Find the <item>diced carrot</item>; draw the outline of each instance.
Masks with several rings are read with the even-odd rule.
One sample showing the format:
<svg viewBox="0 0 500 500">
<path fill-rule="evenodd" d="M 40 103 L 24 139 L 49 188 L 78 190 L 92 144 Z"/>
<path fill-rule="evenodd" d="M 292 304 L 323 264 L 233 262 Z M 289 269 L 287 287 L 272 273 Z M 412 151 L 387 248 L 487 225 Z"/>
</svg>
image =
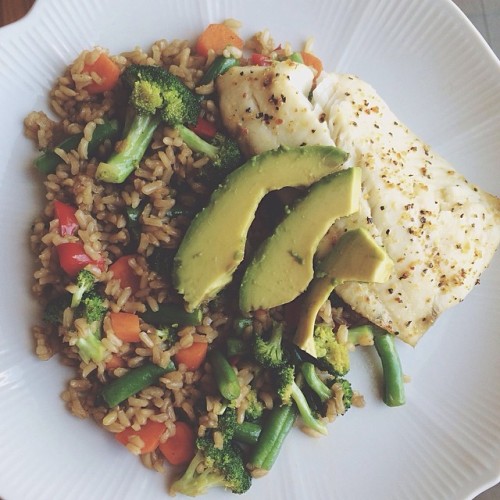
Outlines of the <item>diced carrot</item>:
<svg viewBox="0 0 500 500">
<path fill-rule="evenodd" d="M 121 312 L 110 312 L 109 315 L 113 331 L 117 337 L 126 342 L 138 342 L 140 339 L 140 325 L 139 316 L 131 313 Z"/>
<path fill-rule="evenodd" d="M 322 62 L 318 57 L 311 53 L 307 52 L 301 52 L 302 59 L 304 64 L 312 67 L 316 70 L 316 74 L 318 75 L 322 72 L 323 68 L 323 66 Z"/>
<path fill-rule="evenodd" d="M 109 270 L 113 271 L 113 277 L 120 280 L 120 284 L 122 289 L 130 287 L 134 293 L 139 289 L 140 283 L 140 278 L 135 273 L 129 264 L 129 260 L 135 257 L 135 255 L 126 255 L 117 259 L 114 263 L 109 266 Z"/>
<path fill-rule="evenodd" d="M 200 35 L 197 40 L 195 47 L 196 53 L 206 57 L 211 48 L 216 54 L 220 55 L 229 44 L 240 49 L 243 47 L 243 40 L 229 27 L 223 24 L 209 24 L 205 30 Z"/>
<path fill-rule="evenodd" d="M 116 354 L 114 354 L 106 361 L 105 366 L 106 364 L 106 369 L 111 370 L 113 370 L 117 368 L 125 367 L 126 363 L 122 357 Z"/>
<path fill-rule="evenodd" d="M 195 454 L 195 433 L 190 425 L 182 421 L 177 421 L 175 424 L 176 430 L 175 434 L 169 438 L 163 443 L 159 443 L 159 449 L 168 462 L 173 465 L 180 465 L 185 464 L 191 461 Z"/>
<path fill-rule="evenodd" d="M 129 427 L 120 432 L 115 435 L 115 439 L 122 444 L 126 446 L 130 442 L 130 438 L 137 435 L 143 442 L 143 446 L 140 447 L 140 454 L 145 454 L 154 451 L 159 445 L 161 436 L 165 432 L 166 428 L 165 424 L 151 420 L 147 420 L 147 422 L 137 431 Z"/>
<path fill-rule="evenodd" d="M 205 360 L 208 348 L 208 344 L 205 342 L 195 342 L 189 347 L 187 347 L 180 350 L 175 354 L 175 360 L 177 364 L 183 363 L 189 371 L 193 371 L 199 368 Z"/>
<path fill-rule="evenodd" d="M 84 88 L 91 94 L 98 94 L 113 89 L 117 82 L 120 76 L 120 69 L 116 63 L 106 54 L 102 53 L 93 64 L 85 64 L 83 70 L 84 73 L 96 73 L 100 78 L 99 82 L 96 81 L 89 84 Z"/>
</svg>

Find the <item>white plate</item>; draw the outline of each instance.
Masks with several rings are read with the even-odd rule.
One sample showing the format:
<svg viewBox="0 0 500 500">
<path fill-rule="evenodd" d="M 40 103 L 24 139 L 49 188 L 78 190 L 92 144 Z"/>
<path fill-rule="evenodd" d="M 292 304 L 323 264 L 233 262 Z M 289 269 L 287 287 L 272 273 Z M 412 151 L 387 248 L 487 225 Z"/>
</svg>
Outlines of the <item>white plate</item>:
<svg viewBox="0 0 500 500">
<path fill-rule="evenodd" d="M 303 42 L 311 34 L 316 38 L 315 50 L 329 70 L 354 72 L 375 86 L 401 119 L 473 181 L 500 195 L 498 168 L 500 136 L 500 64 L 467 19 L 447 0 L 305 0 L 301 2 L 258 0 L 182 0 L 37 0 L 33 11 L 23 20 L 0 30 L 0 177 L 2 241 L 0 247 L 1 282 L 0 295 L 0 496 L 6 500 L 166 498 L 166 478 L 148 470 L 90 421 L 80 421 L 67 413 L 59 397 L 69 373 L 56 359 L 42 363 L 33 356 L 29 330 L 39 312 L 28 292 L 33 264 L 28 248 L 29 227 L 39 205 L 42 180 L 29 165 L 35 153 L 32 144 L 22 136 L 22 119 L 32 109 L 48 109 L 46 96 L 56 76 L 82 49 L 101 44 L 115 53 L 140 45 L 147 48 L 156 39 L 192 38 L 208 23 L 231 17 L 243 20 L 245 36 L 267 26 L 277 41 Z M 255 483 L 245 498 L 305 499 L 458 499 L 471 497 L 500 480 L 500 307 L 499 255 L 466 301 L 443 316 L 414 351 L 403 344 L 400 349 L 406 373 L 412 376 L 405 407 L 391 409 L 381 403 L 378 391 L 378 372 L 373 354 L 356 355 L 351 374 L 354 383 L 366 396 L 366 409 L 354 409 L 331 426 L 329 438 L 313 440 L 293 430 L 272 473 Z M 213 499 L 225 496 L 219 490 L 208 495 Z"/>
</svg>

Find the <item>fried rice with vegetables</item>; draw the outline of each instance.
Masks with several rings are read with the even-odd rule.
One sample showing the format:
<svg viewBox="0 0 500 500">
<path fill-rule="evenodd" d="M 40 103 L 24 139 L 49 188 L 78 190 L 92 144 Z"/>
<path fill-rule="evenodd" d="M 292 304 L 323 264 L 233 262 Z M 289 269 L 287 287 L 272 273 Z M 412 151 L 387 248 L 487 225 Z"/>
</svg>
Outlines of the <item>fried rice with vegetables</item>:
<svg viewBox="0 0 500 500">
<path fill-rule="evenodd" d="M 353 406 L 363 406 L 363 399 L 344 378 L 349 369 L 349 353 L 354 343 L 364 345 L 385 342 L 359 325 L 362 319 L 334 295 L 321 306 L 316 322 L 317 358 L 300 349 L 290 341 L 297 319 L 298 302 L 242 315 L 238 307 L 238 295 L 233 282 L 209 302 L 188 313 L 171 280 L 173 258 L 193 217 L 207 204 L 211 194 L 227 174 L 244 163 L 245 159 L 221 123 L 214 79 L 232 66 L 259 65 L 296 58 L 319 74 L 323 66 L 308 46 L 298 53 L 288 44 L 277 45 L 266 30 L 244 42 L 237 33 L 238 22 L 230 20 L 207 27 L 195 42 L 157 40 L 148 51 L 137 49 L 114 56 L 101 47 L 83 51 L 57 80 L 49 96 L 52 119 L 43 111 L 32 112 L 24 121 L 26 135 L 43 151 L 35 162 L 45 188 L 46 204 L 32 226 L 31 246 L 38 259 L 32 290 L 43 306 L 43 321 L 33 329 L 37 357 L 45 361 L 55 355 L 75 372 L 61 398 L 76 417 L 91 418 L 147 466 L 160 472 L 170 465 L 184 465 L 184 472 L 171 486 L 171 491 L 195 496 L 216 485 L 241 494 L 249 488 L 252 480 L 270 471 L 284 439 L 294 425 L 314 436 L 327 433 L 326 425 Z M 148 75 L 161 67 L 161 76 L 198 106 L 196 114 L 177 122 L 169 115 L 130 113 L 131 92 L 137 103 L 147 103 L 156 90 L 149 83 L 136 85 L 139 73 Z M 248 235 L 247 250 L 255 249 L 276 222 L 274 207 L 283 200 L 275 198 L 264 201 Z M 118 182 L 109 182 L 100 165 L 111 165 L 117 155 L 126 168 Z M 160 93 L 153 98 L 170 100 Z"/>
</svg>

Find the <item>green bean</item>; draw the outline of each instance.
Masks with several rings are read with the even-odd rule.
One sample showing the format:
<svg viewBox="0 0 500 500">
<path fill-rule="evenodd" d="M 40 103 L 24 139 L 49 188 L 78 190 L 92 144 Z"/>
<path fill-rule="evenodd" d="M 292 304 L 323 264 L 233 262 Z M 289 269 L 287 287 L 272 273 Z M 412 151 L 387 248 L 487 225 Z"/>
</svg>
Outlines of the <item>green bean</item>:
<svg viewBox="0 0 500 500">
<path fill-rule="evenodd" d="M 240 394 L 240 387 L 238 379 L 232 366 L 222 354 L 221 352 L 215 349 L 209 351 L 208 356 L 219 391 L 224 398 L 231 400 L 238 398 Z"/>
<path fill-rule="evenodd" d="M 395 346 L 394 336 L 380 329 L 376 329 L 374 337 L 374 344 L 382 363 L 384 386 L 384 390 L 383 399 L 386 405 L 393 407 L 400 406 L 405 404 L 405 392 L 402 368 L 399 356 Z"/>
<path fill-rule="evenodd" d="M 102 388 L 101 393 L 104 400 L 110 408 L 114 407 L 133 395 L 145 388 L 155 383 L 163 374 L 174 371 L 176 369 L 174 364 L 171 362 L 164 368 L 152 363 L 147 363 L 139 367 L 131 369 L 121 377 L 110 382 Z"/>
<path fill-rule="evenodd" d="M 88 156 L 91 157 L 97 152 L 99 146 L 107 139 L 113 139 L 118 135 L 119 127 L 117 120 L 113 119 L 96 126 L 91 139 L 88 145 Z M 38 157 L 35 161 L 35 165 L 40 172 L 47 175 L 55 172 L 57 165 L 62 162 L 61 157 L 52 150 L 48 150 Z M 68 137 L 56 146 L 66 152 L 77 148 L 84 134 L 80 133 Z"/>
<path fill-rule="evenodd" d="M 232 67 L 238 65 L 239 63 L 237 59 L 230 57 L 227 58 L 221 55 L 216 57 L 211 65 L 200 80 L 198 85 L 205 85 L 209 83 L 215 79 L 215 78 L 224 73 Z"/>
<path fill-rule="evenodd" d="M 250 455 L 249 462 L 253 468 L 269 471 L 276 460 L 278 456 L 285 438 L 291 429 L 296 418 L 297 413 L 295 405 L 286 405 L 282 406 L 276 406 L 271 410 L 259 436 L 257 442 Z"/>
<path fill-rule="evenodd" d="M 234 438 L 236 440 L 243 443 L 253 445 L 257 443 L 260 434 L 262 429 L 260 425 L 256 423 L 252 422 L 243 422 L 235 427 Z"/>
<path fill-rule="evenodd" d="M 157 311 L 148 309 L 140 315 L 144 321 L 155 326 L 180 325 L 185 326 L 193 326 L 200 325 L 202 320 L 202 311 L 198 309 L 188 313 L 181 305 L 168 303 L 170 304 L 163 303 L 158 305 L 159 307 Z"/>
</svg>

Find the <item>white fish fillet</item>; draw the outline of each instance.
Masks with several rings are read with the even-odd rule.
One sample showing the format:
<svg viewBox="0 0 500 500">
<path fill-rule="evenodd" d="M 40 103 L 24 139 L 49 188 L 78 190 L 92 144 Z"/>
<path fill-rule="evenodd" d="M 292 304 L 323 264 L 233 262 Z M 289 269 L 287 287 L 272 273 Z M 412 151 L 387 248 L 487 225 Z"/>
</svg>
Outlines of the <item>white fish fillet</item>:
<svg viewBox="0 0 500 500">
<path fill-rule="evenodd" d="M 381 284 L 346 283 L 335 290 L 352 308 L 374 323 L 414 345 L 442 312 L 465 298 L 491 260 L 500 240 L 500 200 L 469 183 L 442 158 L 401 123 L 371 86 L 354 76 L 342 74 L 323 74 L 319 79 L 310 105 L 301 104 L 286 112 L 285 107 L 293 101 L 287 99 L 280 108 L 281 124 L 260 122 L 257 127 L 245 120 L 245 106 L 242 92 L 251 97 L 248 105 L 265 105 L 269 95 L 261 80 L 251 80 L 253 68 L 247 67 L 219 79 L 218 87 L 223 121 L 228 128 L 240 138 L 247 154 L 255 154 L 282 144 L 334 144 L 351 154 L 345 167 L 360 166 L 363 172 L 363 198 L 359 213 L 336 222 L 322 243 L 318 253 L 326 251 L 346 229 L 362 226 L 366 228 L 386 250 L 395 263 L 394 271 L 388 282 Z M 285 73 L 291 78 L 279 83 L 286 92 L 293 92 L 286 85 L 302 80 L 303 66 L 290 66 Z M 300 125 L 304 130 L 321 130 L 320 135 L 306 133 L 297 127 L 306 120 L 308 125 Z M 309 92 L 306 88 L 295 97 L 301 100 Z M 324 125 L 329 131 L 325 137 Z"/>
<path fill-rule="evenodd" d="M 238 141 L 243 151 L 250 156 L 275 148 L 281 145 L 293 147 L 305 144 L 333 145 L 328 128 L 324 122 L 320 120 L 320 112 L 314 109 L 308 98 L 312 87 L 314 75 L 307 66 L 288 60 L 268 66 L 233 67 L 216 80 L 217 89 L 221 97 L 219 105 L 225 126 Z"/>
<path fill-rule="evenodd" d="M 388 282 L 381 284 L 348 283 L 337 288 L 336 292 L 356 310 L 368 319 L 414 345 L 442 312 L 465 298 L 491 260 L 500 240 L 500 200 L 472 185 L 445 160 L 424 143 L 402 124 L 370 85 L 351 75 L 330 74 L 325 76 L 314 91 L 313 101 L 323 109 L 335 144 L 350 153 L 349 163 L 363 167 L 363 199 L 360 212 L 335 224 L 329 233 L 329 237 L 334 240 L 347 228 L 363 226 L 381 243 L 395 263 L 394 271 Z"/>
</svg>

